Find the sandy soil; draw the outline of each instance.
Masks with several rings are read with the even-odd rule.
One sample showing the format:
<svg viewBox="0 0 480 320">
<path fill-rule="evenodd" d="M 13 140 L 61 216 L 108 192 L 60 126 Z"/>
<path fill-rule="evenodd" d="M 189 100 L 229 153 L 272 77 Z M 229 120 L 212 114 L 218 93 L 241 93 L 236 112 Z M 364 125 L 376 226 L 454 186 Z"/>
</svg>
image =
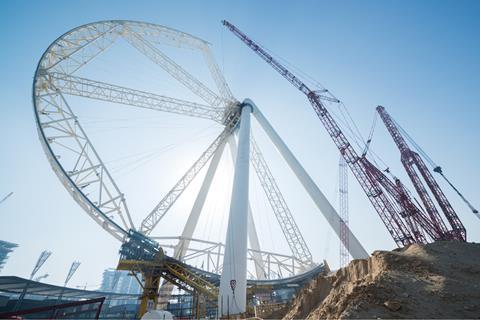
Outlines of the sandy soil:
<svg viewBox="0 0 480 320">
<path fill-rule="evenodd" d="M 413 245 L 391 251 L 375 251 L 368 260 L 354 260 L 346 267 L 329 276 L 320 276 L 307 285 L 293 302 L 292 307 L 283 319 L 350 319 L 426 318 L 443 319 L 480 319 L 480 244 L 453 242 L 437 242 L 429 245 Z"/>
</svg>

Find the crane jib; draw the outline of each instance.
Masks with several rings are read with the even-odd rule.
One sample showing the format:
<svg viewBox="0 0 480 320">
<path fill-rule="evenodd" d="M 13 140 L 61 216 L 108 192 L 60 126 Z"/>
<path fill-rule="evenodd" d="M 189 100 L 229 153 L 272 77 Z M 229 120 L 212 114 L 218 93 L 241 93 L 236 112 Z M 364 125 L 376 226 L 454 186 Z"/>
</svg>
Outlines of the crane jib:
<svg viewBox="0 0 480 320">
<path fill-rule="evenodd" d="M 327 109 L 321 102 L 321 96 L 307 87 L 302 81 L 235 26 L 224 19 L 222 23 L 234 34 L 286 79 L 307 96 L 314 110 L 342 155 L 359 183 L 397 245 L 399 246 L 426 241 L 419 229 L 423 227 L 428 235 L 437 235 L 433 230 L 428 230 L 432 225 L 429 221 L 425 221 L 425 217 L 421 211 L 405 193 L 401 184 L 396 184 L 387 177 L 364 156 L 359 156 Z M 454 227 L 453 233 L 440 235 L 446 238 L 455 238 L 465 241 L 465 233 L 459 220 L 451 216 L 447 219 Z"/>
</svg>

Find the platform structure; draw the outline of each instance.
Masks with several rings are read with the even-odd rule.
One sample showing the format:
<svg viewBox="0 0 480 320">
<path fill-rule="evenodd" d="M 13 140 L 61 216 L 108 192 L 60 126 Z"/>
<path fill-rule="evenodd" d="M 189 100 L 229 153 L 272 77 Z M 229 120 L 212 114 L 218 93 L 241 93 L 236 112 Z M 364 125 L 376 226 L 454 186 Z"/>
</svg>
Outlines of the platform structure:
<svg viewBox="0 0 480 320">
<path fill-rule="evenodd" d="M 143 292 L 140 298 L 140 306 L 138 312 L 138 318 L 149 310 L 159 308 L 160 287 L 161 281 L 167 281 L 192 297 L 192 314 L 199 318 L 207 316 L 226 317 L 239 314 L 238 311 L 227 309 L 224 315 L 217 304 L 221 288 L 221 275 L 196 268 L 166 255 L 160 246 L 154 241 L 135 231 L 130 231 L 128 240 L 122 246 L 120 251 L 121 255 L 117 269 L 130 271 L 137 279 L 142 286 Z M 245 287 L 245 311 L 241 312 L 247 316 L 253 315 L 255 307 L 260 304 L 283 304 L 289 302 L 304 285 L 321 274 L 327 274 L 330 270 L 328 264 L 324 262 L 299 275 L 279 279 L 263 280 L 247 280 Z"/>
</svg>

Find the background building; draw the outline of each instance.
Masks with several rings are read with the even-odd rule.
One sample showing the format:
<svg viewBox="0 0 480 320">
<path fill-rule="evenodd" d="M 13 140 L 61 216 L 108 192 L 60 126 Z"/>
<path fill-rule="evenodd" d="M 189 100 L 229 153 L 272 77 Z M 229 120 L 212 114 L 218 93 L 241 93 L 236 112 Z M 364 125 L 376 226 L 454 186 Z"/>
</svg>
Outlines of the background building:
<svg viewBox="0 0 480 320">
<path fill-rule="evenodd" d="M 134 319 L 138 311 L 138 295 L 114 293 L 110 292 L 94 291 L 77 289 L 53 285 L 14 276 L 0 276 L 0 314 L 12 312 L 18 307 L 17 311 L 37 309 L 25 318 L 37 318 L 42 319 L 51 318 L 53 309 L 43 310 L 38 309 L 60 304 L 80 302 L 87 302 L 93 299 L 105 298 L 101 311 L 100 318 L 121 319 Z M 70 313 L 75 312 L 74 318 L 90 319 L 99 306 L 98 301 L 88 304 L 71 306 L 57 309 L 59 311 Z M 25 296 L 21 303 L 17 306 L 19 297 L 23 294 L 25 289 Z M 118 305 L 117 301 L 122 301 L 124 304 Z"/>
<path fill-rule="evenodd" d="M 12 243 L 6 241 L 0 240 L 0 273 L 8 259 L 8 255 L 19 245 Z"/>
<path fill-rule="evenodd" d="M 140 294 L 141 288 L 137 280 L 132 276 L 130 276 L 128 271 L 121 271 L 113 269 L 106 269 L 103 273 L 102 283 L 100 289 L 101 291 L 125 294 Z M 127 304 L 132 302 L 117 300 L 111 302 L 111 306 Z"/>
</svg>

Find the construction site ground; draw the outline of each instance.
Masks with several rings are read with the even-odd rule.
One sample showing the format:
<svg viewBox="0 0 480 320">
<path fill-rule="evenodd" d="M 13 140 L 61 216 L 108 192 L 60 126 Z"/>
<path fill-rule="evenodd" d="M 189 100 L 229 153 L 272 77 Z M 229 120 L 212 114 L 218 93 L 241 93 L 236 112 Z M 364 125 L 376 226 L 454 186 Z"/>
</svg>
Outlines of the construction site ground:
<svg viewBox="0 0 480 320">
<path fill-rule="evenodd" d="M 272 315 L 272 318 L 295 319 L 387 319 L 391 318 L 442 319 L 480 319 L 480 244 L 451 241 L 442 241 L 425 245 L 412 245 L 391 251 L 375 251 L 369 259 L 351 261 L 349 265 L 327 276 L 319 276 L 303 288 L 289 307 L 285 315 Z"/>
</svg>

